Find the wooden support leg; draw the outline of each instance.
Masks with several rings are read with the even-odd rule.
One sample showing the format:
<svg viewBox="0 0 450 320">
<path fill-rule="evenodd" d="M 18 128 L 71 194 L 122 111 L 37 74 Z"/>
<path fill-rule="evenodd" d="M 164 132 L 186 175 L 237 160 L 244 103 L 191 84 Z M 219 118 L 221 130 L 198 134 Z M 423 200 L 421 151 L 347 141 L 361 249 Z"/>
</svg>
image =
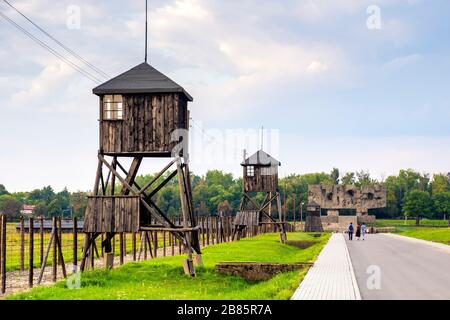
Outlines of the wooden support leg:
<svg viewBox="0 0 450 320">
<path fill-rule="evenodd" d="M 183 227 L 189 227 L 189 210 L 188 206 L 187 199 L 189 199 L 186 188 L 184 175 L 182 167 L 181 160 L 179 160 L 177 164 L 178 178 L 180 193 L 181 205 L 183 216 Z M 193 262 L 192 249 L 191 245 L 192 241 L 190 233 L 185 233 L 187 249 L 188 258 L 184 263 L 184 270 L 186 274 L 195 277 L 195 271 Z"/>
<path fill-rule="evenodd" d="M 90 233 L 86 233 L 85 235 L 85 239 L 83 247 L 82 258 L 80 266 L 80 270 L 83 271 L 85 270 L 85 266 L 88 252 L 89 251 L 90 243 L 92 235 Z"/>
<path fill-rule="evenodd" d="M 287 240 L 286 233 L 284 225 L 284 216 L 282 211 L 281 202 L 281 198 L 278 192 L 277 203 L 277 209 L 279 214 L 279 218 L 280 226 L 279 224 L 280 236 L 280 242 L 284 244 Z"/>
<path fill-rule="evenodd" d="M 45 268 L 48 258 L 52 244 L 54 240 L 54 230 L 52 230 L 45 255 L 43 261 L 41 265 L 41 268 L 38 280 L 38 282 L 36 283 L 40 284 L 41 283 Z"/>
</svg>

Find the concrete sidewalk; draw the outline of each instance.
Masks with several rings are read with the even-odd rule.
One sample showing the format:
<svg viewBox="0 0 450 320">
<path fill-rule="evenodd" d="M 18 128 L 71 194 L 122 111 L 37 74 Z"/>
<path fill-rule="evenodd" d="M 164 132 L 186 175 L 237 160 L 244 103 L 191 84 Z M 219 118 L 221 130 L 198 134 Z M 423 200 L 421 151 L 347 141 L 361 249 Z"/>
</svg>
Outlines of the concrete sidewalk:
<svg viewBox="0 0 450 320">
<path fill-rule="evenodd" d="M 359 291 L 350 257 L 344 237 L 343 233 L 336 233 L 331 236 L 329 241 L 320 254 L 317 260 L 309 271 L 291 299 L 292 300 L 361 300 L 361 296 Z"/>
</svg>

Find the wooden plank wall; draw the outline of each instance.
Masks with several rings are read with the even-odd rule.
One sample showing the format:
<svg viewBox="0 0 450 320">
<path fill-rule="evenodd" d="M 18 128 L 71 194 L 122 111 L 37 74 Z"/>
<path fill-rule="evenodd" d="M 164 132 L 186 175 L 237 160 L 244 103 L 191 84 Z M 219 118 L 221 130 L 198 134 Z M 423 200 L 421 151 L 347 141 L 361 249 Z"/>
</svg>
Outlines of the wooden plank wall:
<svg viewBox="0 0 450 320">
<path fill-rule="evenodd" d="M 94 197 L 88 197 L 88 203 L 85 217 L 84 228 L 84 232 L 135 232 L 139 231 L 140 198 L 137 196 L 98 196 Z"/>
<path fill-rule="evenodd" d="M 111 154 L 141 152 L 170 152 L 175 144 L 170 142 L 172 132 L 176 129 L 187 129 L 188 121 L 187 101 L 181 94 L 159 94 L 153 95 L 138 94 L 134 95 L 123 95 L 123 108 L 124 120 L 105 120 L 101 121 L 101 136 L 100 140 L 101 144 L 100 148 L 103 153 Z"/>
<path fill-rule="evenodd" d="M 244 226 L 259 226 L 260 218 L 260 213 L 257 211 L 247 211 L 243 212 L 237 212 L 237 214 L 234 221 L 234 225 L 239 226 L 237 225 Z"/>
<path fill-rule="evenodd" d="M 273 192 L 278 189 L 278 174 L 276 173 L 272 175 L 265 175 L 261 174 L 262 168 L 255 166 L 254 173 L 254 177 L 248 177 L 245 166 L 244 169 L 244 188 L 245 192 L 268 192 L 272 191 Z"/>
</svg>

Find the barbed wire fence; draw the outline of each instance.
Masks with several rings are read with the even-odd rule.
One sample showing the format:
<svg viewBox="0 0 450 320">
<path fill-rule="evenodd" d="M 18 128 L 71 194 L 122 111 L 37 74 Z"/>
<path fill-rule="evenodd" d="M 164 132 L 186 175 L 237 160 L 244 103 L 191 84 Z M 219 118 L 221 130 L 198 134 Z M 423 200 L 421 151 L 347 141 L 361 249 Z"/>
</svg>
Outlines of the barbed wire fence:
<svg viewBox="0 0 450 320">
<path fill-rule="evenodd" d="M 40 285 L 53 283 L 78 272 L 83 250 L 84 238 L 82 231 L 82 222 L 74 218 L 69 220 L 55 217 L 49 221 L 42 218 L 22 218 L 17 222 L 8 221 L 7 215 L 0 215 L 0 296 L 17 292 Z M 115 266 L 134 261 L 142 261 L 162 257 L 180 255 L 185 251 L 181 242 L 168 231 L 143 231 L 132 233 L 116 233 L 112 240 L 112 247 Z M 233 241 L 233 218 L 229 216 L 198 217 L 199 233 L 199 240 L 202 247 Z M 101 243 L 104 238 L 103 234 L 93 243 L 92 254 L 87 258 L 86 269 L 105 268 L 104 252 Z M 263 233 L 273 232 L 272 226 L 265 224 L 246 228 L 243 237 L 253 237 Z M 175 225 L 183 225 L 180 217 L 171 219 Z M 292 225 L 286 223 L 287 231 L 293 231 Z"/>
</svg>

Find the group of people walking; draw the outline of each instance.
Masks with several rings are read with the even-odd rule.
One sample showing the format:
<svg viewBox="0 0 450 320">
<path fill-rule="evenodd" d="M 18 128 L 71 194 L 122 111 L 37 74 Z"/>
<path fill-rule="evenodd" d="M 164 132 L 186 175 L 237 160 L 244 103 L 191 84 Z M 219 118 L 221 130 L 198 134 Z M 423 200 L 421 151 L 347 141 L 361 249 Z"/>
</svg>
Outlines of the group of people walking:
<svg viewBox="0 0 450 320">
<path fill-rule="evenodd" d="M 365 236 L 367 231 L 367 227 L 366 227 L 365 223 L 360 224 L 357 225 L 355 235 L 355 236 L 358 241 L 362 236 L 362 240 L 365 240 Z M 352 221 L 348 227 L 348 231 L 349 239 L 351 242 L 353 239 L 353 234 L 355 230 Z"/>
</svg>

